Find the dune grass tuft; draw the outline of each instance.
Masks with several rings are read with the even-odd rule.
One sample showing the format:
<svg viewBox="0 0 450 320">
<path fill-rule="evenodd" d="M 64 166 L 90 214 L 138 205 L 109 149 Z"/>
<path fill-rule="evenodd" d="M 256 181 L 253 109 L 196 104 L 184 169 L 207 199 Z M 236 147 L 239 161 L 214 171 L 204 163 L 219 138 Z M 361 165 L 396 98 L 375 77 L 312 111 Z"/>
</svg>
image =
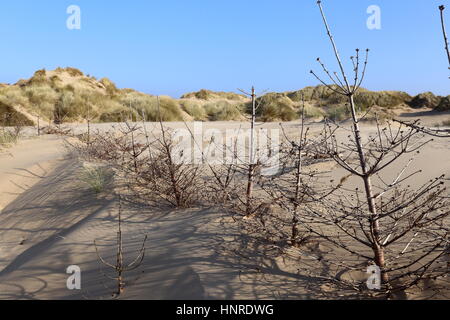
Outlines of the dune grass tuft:
<svg viewBox="0 0 450 320">
<path fill-rule="evenodd" d="M 6 147 L 17 143 L 19 138 L 20 137 L 16 134 L 8 130 L 0 130 L 0 148 L 2 147 Z"/>
<path fill-rule="evenodd" d="M 98 194 L 103 192 L 111 180 L 113 176 L 112 171 L 106 168 L 100 167 L 93 167 L 87 166 L 82 169 L 80 176 L 80 181 L 89 186 L 91 190 Z"/>
</svg>

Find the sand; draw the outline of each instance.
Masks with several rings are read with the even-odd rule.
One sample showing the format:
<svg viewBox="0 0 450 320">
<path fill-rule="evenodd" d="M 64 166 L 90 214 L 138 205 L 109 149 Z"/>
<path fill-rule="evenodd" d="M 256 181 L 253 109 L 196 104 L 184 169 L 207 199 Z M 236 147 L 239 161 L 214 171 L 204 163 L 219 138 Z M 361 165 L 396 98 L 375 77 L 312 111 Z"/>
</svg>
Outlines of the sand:
<svg viewBox="0 0 450 320">
<path fill-rule="evenodd" d="M 81 162 L 65 148 L 64 138 L 52 135 L 25 139 L 0 155 L 0 299 L 112 299 L 116 283 L 108 278 L 114 274 L 99 262 L 93 243 L 96 239 L 101 256 L 108 261 L 114 261 L 115 249 L 117 202 L 107 193 L 96 194 L 80 181 Z M 322 266 L 306 252 L 290 249 L 282 255 L 278 247 L 253 243 L 240 230 L 238 226 L 224 210 L 199 208 L 181 210 L 148 208 L 137 203 L 125 202 L 124 207 L 124 229 L 126 261 L 132 261 L 136 256 L 146 234 L 147 238 L 144 263 L 137 269 L 125 274 L 126 290 L 120 299 L 316 299 L 339 298 L 320 278 L 306 273 Z M 426 180 L 444 173 L 450 176 L 450 139 L 440 139 L 426 146 L 423 151 L 415 160 L 414 167 L 425 171 L 413 181 L 418 185 Z M 67 277 L 66 268 L 74 264 L 81 268 L 82 290 L 69 290 L 66 285 Z M 238 128 L 246 124 L 221 122 L 217 123 L 204 123 L 204 127 L 221 129 Z M 427 115 L 425 123 L 435 125 L 450 117 L 448 113 Z M 432 297 L 425 292 L 417 292 L 409 298 L 423 299 Z M 363 124 L 364 135 L 376 130 L 372 124 Z M 334 179 L 340 179 L 345 173 L 332 166 Z M 72 125 L 76 132 L 84 133 L 85 125 Z M 101 124 L 94 127 L 107 131 L 113 125 Z M 287 123 L 288 130 L 296 130 L 298 123 Z M 174 128 L 184 127 L 182 123 L 167 124 Z M 279 124 L 265 124 L 266 128 L 274 128 Z M 408 113 L 403 119 L 412 118 Z M 450 298 L 444 294 L 438 298 Z"/>
</svg>

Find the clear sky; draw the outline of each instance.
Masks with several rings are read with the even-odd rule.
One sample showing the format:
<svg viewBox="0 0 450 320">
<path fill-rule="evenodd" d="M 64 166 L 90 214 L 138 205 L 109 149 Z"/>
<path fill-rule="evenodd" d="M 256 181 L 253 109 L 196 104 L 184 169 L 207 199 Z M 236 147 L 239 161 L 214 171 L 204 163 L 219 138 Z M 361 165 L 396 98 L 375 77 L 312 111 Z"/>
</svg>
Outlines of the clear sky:
<svg viewBox="0 0 450 320">
<path fill-rule="evenodd" d="M 97 77 L 108 77 L 122 88 L 131 88 L 152 94 L 163 94 L 177 97 L 184 93 L 204 88 L 223 91 L 234 91 L 238 88 L 248 88 L 253 85 L 262 90 L 279 91 L 295 90 L 318 83 L 309 73 L 311 68 L 320 71 L 315 58 L 320 56 L 334 71 L 336 67 L 315 0 L 81 0 L 2 0 L 0 7 L 1 53 L 0 82 L 13 83 L 22 78 L 28 78 L 38 69 L 71 66 Z M 355 48 L 371 48 L 371 58 L 364 87 L 373 90 L 402 90 L 412 94 L 429 90 L 442 95 L 450 94 L 449 73 L 440 26 L 438 4 L 447 4 L 448 29 L 450 33 L 450 0 L 322 0 L 343 58 L 348 62 Z M 81 9 L 81 30 L 69 30 L 66 26 L 68 5 L 78 5 Z M 369 16 L 366 11 L 371 4 L 381 7 L 381 30 L 369 30 L 365 24 Z"/>
</svg>

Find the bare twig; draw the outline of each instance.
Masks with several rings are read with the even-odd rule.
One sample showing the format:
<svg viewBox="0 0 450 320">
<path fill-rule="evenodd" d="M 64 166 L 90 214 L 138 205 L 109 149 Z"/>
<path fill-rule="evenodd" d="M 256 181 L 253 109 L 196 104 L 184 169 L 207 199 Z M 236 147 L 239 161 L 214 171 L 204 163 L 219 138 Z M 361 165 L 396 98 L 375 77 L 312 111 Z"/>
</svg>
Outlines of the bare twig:
<svg viewBox="0 0 450 320">
<path fill-rule="evenodd" d="M 449 66 L 448 68 L 450 69 L 450 52 L 448 40 L 446 30 L 445 22 L 444 17 L 444 13 L 445 7 L 446 6 L 443 5 L 439 6 L 441 21 L 442 30 L 444 39 L 446 53 L 448 58 Z"/>
<path fill-rule="evenodd" d="M 120 194 L 119 197 L 118 222 L 117 240 L 116 243 L 117 247 L 117 251 L 115 264 L 109 263 L 101 257 L 98 248 L 96 241 L 94 241 L 94 245 L 96 250 L 97 255 L 102 264 L 115 270 L 117 277 L 111 278 L 117 281 L 117 291 L 116 293 L 119 297 L 124 291 L 125 287 L 125 283 L 123 279 L 123 274 L 126 272 L 131 271 L 135 269 L 141 265 L 145 255 L 145 245 L 147 238 L 147 234 L 142 242 L 142 246 L 139 251 L 138 255 L 131 263 L 127 264 L 124 261 L 123 239 L 122 228 L 122 202 Z"/>
</svg>

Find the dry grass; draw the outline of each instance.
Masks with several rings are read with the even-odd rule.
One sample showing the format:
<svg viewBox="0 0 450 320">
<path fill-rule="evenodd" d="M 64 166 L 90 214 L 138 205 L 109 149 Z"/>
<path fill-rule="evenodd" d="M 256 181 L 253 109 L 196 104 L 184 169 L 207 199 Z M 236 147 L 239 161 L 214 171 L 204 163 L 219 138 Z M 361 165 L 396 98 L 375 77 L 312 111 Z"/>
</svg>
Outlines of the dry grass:
<svg viewBox="0 0 450 320">
<path fill-rule="evenodd" d="M 0 148 L 2 147 L 6 147 L 17 143 L 19 138 L 18 135 L 17 135 L 10 131 L 0 131 Z"/>
<path fill-rule="evenodd" d="M 113 174 L 112 171 L 102 167 L 84 167 L 80 175 L 80 181 L 90 187 L 92 191 L 98 194 L 104 191 L 106 187 L 111 180 Z"/>
<path fill-rule="evenodd" d="M 158 121 L 156 97 L 129 89 L 120 89 L 110 80 L 106 78 L 98 80 L 74 68 L 59 68 L 53 71 L 39 70 L 28 80 L 20 80 L 16 85 L 0 87 L 0 101 L 19 117 L 31 120 L 14 109 L 17 105 L 33 116 L 39 115 L 43 121 L 54 120 L 68 122 L 80 122 L 85 120 L 88 108 L 92 122 L 120 122 L 126 119 L 141 120 L 143 112 L 147 121 Z M 276 121 L 289 121 L 299 119 L 303 96 L 306 104 L 305 114 L 307 118 L 321 118 L 326 117 L 342 121 L 348 117 L 344 105 L 346 100 L 325 86 L 307 87 L 298 91 L 279 93 L 269 93 L 260 98 L 262 106 L 258 114 L 258 119 L 265 122 Z M 215 92 L 208 90 L 185 94 L 179 100 L 168 97 L 161 98 L 161 113 L 164 121 L 181 121 L 185 120 L 214 121 L 243 120 L 248 112 L 248 100 L 245 96 L 230 92 Z M 402 92 L 373 92 L 362 89 L 355 96 L 355 101 L 362 113 L 374 105 L 386 111 L 411 103 L 412 97 Z M 447 106 L 445 97 L 436 109 L 445 110 Z M 0 116 L 5 112 L 0 107 Z"/>
</svg>

